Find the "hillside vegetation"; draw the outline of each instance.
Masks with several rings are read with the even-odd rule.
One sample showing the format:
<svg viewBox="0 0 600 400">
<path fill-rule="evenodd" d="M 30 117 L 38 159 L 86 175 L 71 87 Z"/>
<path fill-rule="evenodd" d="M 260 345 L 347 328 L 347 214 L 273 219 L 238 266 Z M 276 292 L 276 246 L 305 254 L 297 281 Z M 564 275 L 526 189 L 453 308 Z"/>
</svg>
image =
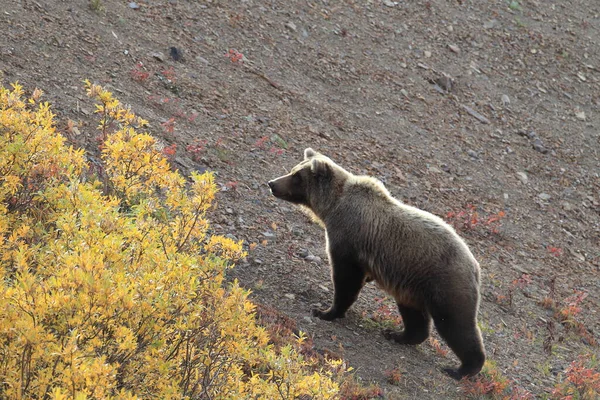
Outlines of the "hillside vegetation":
<svg viewBox="0 0 600 400">
<path fill-rule="evenodd" d="M 87 83 L 88 95 L 98 100 L 96 112 L 100 115 L 102 163 L 93 165 L 86 161 L 83 150 L 73 149 L 57 131 L 49 104 L 40 102 L 41 92 L 36 90 L 30 98 L 24 100 L 22 88 L 15 83 L 12 90 L 0 88 L 0 275 L 2 279 L 0 302 L 0 397 L 13 399 L 202 398 L 296 398 L 303 395 L 321 399 L 333 398 L 339 388 L 331 375 L 341 363 L 330 361 L 328 371 L 316 370 L 314 363 L 300 355 L 303 336 L 284 346 L 274 347 L 266 330 L 257 325 L 248 292 L 235 283 L 225 283 L 224 274 L 234 261 L 245 255 L 241 243 L 218 235 L 210 235 L 206 213 L 213 201 L 216 189 L 211 173 L 191 174 L 189 181 L 173 170 L 151 136 L 137 131 L 147 124 L 101 87 Z"/>
</svg>

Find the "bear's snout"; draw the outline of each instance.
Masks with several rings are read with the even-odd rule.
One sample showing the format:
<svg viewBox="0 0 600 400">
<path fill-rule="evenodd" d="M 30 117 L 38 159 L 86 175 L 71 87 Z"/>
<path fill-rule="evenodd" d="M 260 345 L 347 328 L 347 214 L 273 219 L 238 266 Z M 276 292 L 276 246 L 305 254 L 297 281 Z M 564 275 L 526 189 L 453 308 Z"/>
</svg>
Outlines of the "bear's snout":
<svg viewBox="0 0 600 400">
<path fill-rule="evenodd" d="M 277 184 L 277 179 L 273 179 L 275 180 L 268 181 L 268 185 L 270 189 L 272 195 L 276 196 L 274 197 L 279 197 L 279 191 L 280 191 Z"/>
<path fill-rule="evenodd" d="M 272 195 L 278 198 L 285 200 L 289 200 L 290 196 L 290 188 L 288 184 L 289 183 L 285 176 L 268 181 L 267 183 L 270 189 Z"/>
</svg>

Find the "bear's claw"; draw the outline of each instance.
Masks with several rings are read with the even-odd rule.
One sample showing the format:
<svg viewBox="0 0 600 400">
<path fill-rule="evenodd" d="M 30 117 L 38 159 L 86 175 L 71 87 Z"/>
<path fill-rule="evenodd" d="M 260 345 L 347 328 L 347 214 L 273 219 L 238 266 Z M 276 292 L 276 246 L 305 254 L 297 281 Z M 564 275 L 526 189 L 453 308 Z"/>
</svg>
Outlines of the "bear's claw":
<svg viewBox="0 0 600 400">
<path fill-rule="evenodd" d="M 340 316 L 333 312 L 329 311 L 323 311 L 315 308 L 315 309 L 310 310 L 313 316 L 326 321 L 331 321 L 335 319 L 340 317 Z"/>
<path fill-rule="evenodd" d="M 383 329 L 382 334 L 386 339 L 395 341 L 396 343 L 406 345 L 416 345 L 422 343 L 428 336 L 422 337 L 418 337 L 414 335 L 407 335 L 405 331 L 398 331 L 391 329 Z"/>
<path fill-rule="evenodd" d="M 457 369 L 455 368 L 454 368 L 449 367 L 441 369 L 452 378 L 459 381 L 463 379 L 468 379 L 478 374 L 478 371 L 464 371 L 462 367 Z"/>
</svg>

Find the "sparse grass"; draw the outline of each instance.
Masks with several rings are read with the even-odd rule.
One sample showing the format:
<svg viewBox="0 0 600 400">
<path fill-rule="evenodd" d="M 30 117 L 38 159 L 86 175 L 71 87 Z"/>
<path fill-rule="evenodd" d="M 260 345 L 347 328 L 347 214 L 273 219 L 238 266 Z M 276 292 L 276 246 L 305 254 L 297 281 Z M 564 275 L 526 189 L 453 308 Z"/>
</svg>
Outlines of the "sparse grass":
<svg viewBox="0 0 600 400">
<path fill-rule="evenodd" d="M 551 310 L 554 309 L 555 305 L 555 303 L 553 299 L 547 296 L 540 300 L 538 304 L 543 308 L 547 310 Z"/>
<path fill-rule="evenodd" d="M 497 304 L 512 308 L 514 295 L 517 289 L 523 290 L 525 287 L 529 286 L 532 282 L 530 275 L 526 274 L 522 274 L 519 278 L 514 279 L 509 286 L 505 294 L 499 293 L 495 293 L 495 300 Z"/>
<path fill-rule="evenodd" d="M 449 352 L 448 348 L 444 345 L 438 340 L 432 337 L 430 337 L 428 341 L 431 346 L 433 347 L 437 354 L 443 357 L 447 357 L 447 356 Z"/>
<path fill-rule="evenodd" d="M 482 333 L 489 334 L 491 335 L 496 333 L 496 330 L 485 320 L 481 318 L 478 321 L 478 325 Z"/>
<path fill-rule="evenodd" d="M 522 20 L 519 16 L 516 16 L 514 19 L 514 21 L 515 25 L 521 28 L 523 28 L 527 26 L 528 25 L 524 22 Z"/>
<path fill-rule="evenodd" d="M 384 373 L 387 382 L 393 385 L 398 386 L 400 383 L 402 379 L 402 374 L 397 368 L 393 368 L 395 369 L 388 370 Z"/>
<path fill-rule="evenodd" d="M 254 291 L 258 291 L 264 289 L 266 285 L 265 284 L 263 280 L 259 280 L 254 283 L 253 288 Z"/>
<path fill-rule="evenodd" d="M 378 305 L 377 309 L 371 314 L 364 312 L 363 315 L 363 321 L 367 327 L 371 328 L 386 329 L 398 329 L 401 324 L 402 319 L 397 309 L 396 303 L 395 305 L 388 297 L 375 298 Z"/>
<path fill-rule="evenodd" d="M 569 331 L 575 332 L 580 337 L 586 341 L 590 345 L 594 347 L 599 346 L 594 336 L 578 318 L 578 317 L 584 309 L 581 307 L 582 301 L 588 297 L 588 293 L 584 291 L 575 291 L 574 293 L 563 300 L 560 308 L 555 307 L 555 318 Z"/>
<path fill-rule="evenodd" d="M 471 204 L 467 204 L 464 209 L 456 212 L 451 211 L 446 214 L 446 221 L 454 227 L 457 231 L 466 232 L 478 232 L 486 235 L 493 234 L 498 234 L 502 224 L 501 221 L 505 216 L 504 211 L 500 211 L 494 214 L 490 214 L 485 216 L 480 213 L 475 205 Z"/>
<path fill-rule="evenodd" d="M 515 400 L 532 400 L 535 398 L 532 393 L 519 386 L 514 382 L 505 377 L 498 369 L 494 361 L 487 360 L 481 372 L 478 376 L 461 380 L 460 385 L 462 393 L 468 398 L 473 399 L 488 398 L 492 399 Z"/>
<path fill-rule="evenodd" d="M 551 370 L 551 365 L 547 360 L 546 362 L 538 364 L 536 366 L 537 371 L 543 376 L 545 377 L 550 376 Z"/>
<path fill-rule="evenodd" d="M 480 374 L 470 379 L 468 378 L 461 380 L 460 384 L 462 393 L 466 395 L 469 398 L 478 398 L 482 396 L 491 396 L 492 398 L 505 394 L 510 384 L 509 380 L 500 373 L 494 361 L 490 360 L 486 361 Z"/>
<path fill-rule="evenodd" d="M 130 75 L 133 80 L 139 83 L 143 83 L 147 81 L 150 77 L 152 74 L 151 72 L 147 70 L 142 62 L 139 62 L 135 64 L 135 65 L 130 71 Z"/>
<path fill-rule="evenodd" d="M 552 395 L 552 399 L 569 399 L 592 400 L 600 398 L 600 373 L 598 369 L 598 362 L 595 355 L 588 354 L 580 356 L 577 360 L 573 361 L 566 371 L 562 382 L 555 386 Z"/>
<path fill-rule="evenodd" d="M 200 140 L 196 139 L 193 143 L 186 146 L 186 151 L 192 155 L 192 159 L 197 162 L 199 162 L 205 150 L 208 143 L 208 141 L 206 140 Z"/>
<path fill-rule="evenodd" d="M 230 163 L 232 161 L 232 157 L 230 153 L 227 149 L 220 147 L 216 147 L 215 150 L 217 158 L 221 161 L 226 163 Z"/>
<path fill-rule="evenodd" d="M 100 13 L 101 12 L 105 9 L 103 4 L 101 0 L 90 0 L 89 5 L 90 9 L 96 13 Z"/>
<path fill-rule="evenodd" d="M 287 149 L 288 147 L 288 145 L 286 141 L 280 136 L 276 134 L 274 134 L 272 138 L 271 138 L 273 142 L 283 149 Z"/>
<path fill-rule="evenodd" d="M 282 347 L 290 343 L 290 339 L 295 335 L 299 334 L 296 321 L 275 309 L 275 308 L 262 304 L 256 304 L 256 316 L 258 321 L 261 326 L 265 327 L 269 335 L 271 343 L 278 347 Z M 306 346 L 311 344 L 309 340 L 305 342 Z"/>
<path fill-rule="evenodd" d="M 353 375 L 350 375 L 341 383 L 339 395 L 341 400 L 361 400 L 384 399 L 384 394 L 382 389 L 377 384 L 371 384 L 367 385 L 360 381 L 361 380 Z"/>
<path fill-rule="evenodd" d="M 517 0 L 511 0 L 509 4 L 509 9 L 513 10 L 514 11 L 521 11 L 523 10 L 521 5 L 520 4 Z"/>
</svg>

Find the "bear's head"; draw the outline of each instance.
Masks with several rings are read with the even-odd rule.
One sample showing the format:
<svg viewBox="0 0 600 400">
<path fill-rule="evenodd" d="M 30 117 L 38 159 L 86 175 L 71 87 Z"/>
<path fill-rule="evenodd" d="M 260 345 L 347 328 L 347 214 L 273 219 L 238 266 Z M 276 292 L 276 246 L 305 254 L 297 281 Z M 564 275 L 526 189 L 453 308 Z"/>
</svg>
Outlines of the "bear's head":
<svg viewBox="0 0 600 400">
<path fill-rule="evenodd" d="M 327 157 L 315 151 L 311 148 L 307 148 L 304 152 L 304 160 L 293 168 L 289 174 L 280 177 L 268 182 L 270 188 L 273 195 L 278 198 L 307 207 L 318 215 L 335 202 L 337 196 L 343 189 L 344 183 L 349 175 L 349 173 L 340 167 Z"/>
</svg>

